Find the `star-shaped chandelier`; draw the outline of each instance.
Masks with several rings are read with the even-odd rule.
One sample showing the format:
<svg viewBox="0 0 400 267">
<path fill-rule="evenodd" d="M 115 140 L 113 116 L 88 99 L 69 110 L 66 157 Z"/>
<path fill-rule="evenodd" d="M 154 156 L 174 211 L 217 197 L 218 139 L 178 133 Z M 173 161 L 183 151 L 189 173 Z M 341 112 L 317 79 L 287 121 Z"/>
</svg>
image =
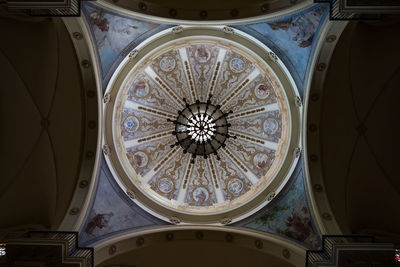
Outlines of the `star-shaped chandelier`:
<svg viewBox="0 0 400 267">
<path fill-rule="evenodd" d="M 231 111 L 225 113 L 220 110 L 221 106 L 211 104 L 210 96 L 206 103 L 199 100 L 192 104 L 187 103 L 186 98 L 182 98 L 186 105 L 184 109 L 178 112 L 177 120 L 172 120 L 168 119 L 169 122 L 173 122 L 175 125 L 175 130 L 171 133 L 177 137 L 177 142 L 170 147 L 173 147 L 179 145 L 183 148 L 183 153 L 191 153 L 193 160 L 198 156 L 202 156 L 206 159 L 211 154 L 216 155 L 217 159 L 220 159 L 217 152 L 219 148 L 227 146 L 225 143 L 228 138 L 232 138 L 236 139 L 236 136 L 229 135 L 229 128 L 231 125 L 227 120 L 228 115 L 233 112 Z"/>
</svg>

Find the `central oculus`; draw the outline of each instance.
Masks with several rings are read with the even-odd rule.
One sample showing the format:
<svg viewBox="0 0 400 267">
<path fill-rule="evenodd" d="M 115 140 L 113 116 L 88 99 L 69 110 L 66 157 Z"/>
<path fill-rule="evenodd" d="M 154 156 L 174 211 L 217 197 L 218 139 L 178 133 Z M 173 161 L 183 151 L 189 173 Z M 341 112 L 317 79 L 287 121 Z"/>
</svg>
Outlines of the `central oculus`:
<svg viewBox="0 0 400 267">
<path fill-rule="evenodd" d="M 222 112 L 219 105 L 212 105 L 210 99 L 206 102 L 201 102 L 198 100 L 193 104 L 187 103 L 185 98 L 183 99 L 186 104 L 184 109 L 178 112 L 177 120 L 167 120 L 175 124 L 175 130 L 171 133 L 177 137 L 177 142 L 170 147 L 173 147 L 179 145 L 183 148 L 183 153 L 191 153 L 193 158 L 200 156 L 207 158 L 209 154 L 215 154 L 219 160 L 218 152 L 217 152 L 219 148 L 226 146 L 225 142 L 227 138 L 237 138 L 228 134 L 230 125 L 227 120 L 227 117 L 231 111 L 227 113 Z"/>
</svg>

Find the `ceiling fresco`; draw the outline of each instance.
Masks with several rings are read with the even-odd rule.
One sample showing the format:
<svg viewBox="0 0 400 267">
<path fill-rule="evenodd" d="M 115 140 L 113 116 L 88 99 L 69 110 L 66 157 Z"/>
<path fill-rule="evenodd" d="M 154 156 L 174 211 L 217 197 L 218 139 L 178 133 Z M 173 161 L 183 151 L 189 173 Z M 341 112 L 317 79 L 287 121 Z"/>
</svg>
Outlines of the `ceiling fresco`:
<svg viewBox="0 0 400 267">
<path fill-rule="evenodd" d="M 92 34 L 100 63 L 104 87 L 110 78 L 113 72 L 119 64 L 122 59 L 126 56 L 125 50 L 131 51 L 138 44 L 152 35 L 166 28 L 171 27 L 168 25 L 162 25 L 155 23 L 135 19 L 120 15 L 116 16 L 114 13 L 94 5 L 87 1 L 83 1 L 82 4 L 83 13 L 86 19 Z"/>
<path fill-rule="evenodd" d="M 285 94 L 275 74 L 259 61 L 242 48 L 232 42 L 217 40 L 205 37 L 197 37 L 185 41 L 179 40 L 143 59 L 144 64 L 138 64 L 125 79 L 119 91 L 114 118 L 118 132 L 115 137 L 121 143 L 119 153 L 129 161 L 129 167 L 137 175 L 143 190 L 150 186 L 151 190 L 164 197 L 166 205 L 187 211 L 213 212 L 238 205 L 263 189 L 274 177 L 283 161 L 288 142 L 290 123 L 287 112 L 288 108 Z M 211 126 L 205 133 L 208 139 L 201 134 L 196 137 L 195 128 L 198 123 L 199 128 Z M 182 119 L 175 121 L 182 109 L 187 111 L 182 114 Z"/>
<path fill-rule="evenodd" d="M 99 180 L 97 185 L 96 194 L 92 202 L 90 211 L 79 236 L 79 242 L 81 246 L 85 246 L 85 244 L 91 244 L 112 235 L 131 230 L 147 228 L 154 226 L 168 224 L 151 215 L 135 204 L 119 187 L 109 169 L 104 159 L 102 157 L 99 176 Z"/>
<path fill-rule="evenodd" d="M 312 52 L 316 42 L 316 38 L 323 23 L 329 13 L 329 5 L 325 4 L 315 5 L 305 10 L 299 12 L 295 14 L 259 23 L 233 26 L 255 37 L 264 43 L 276 53 L 286 65 L 294 79 L 301 95 L 303 95 L 305 78 Z"/>
<path fill-rule="evenodd" d="M 121 155 L 125 157 L 133 173 L 147 184 L 148 191 L 167 201 L 174 201 L 195 209 L 209 208 L 216 204 L 237 200 L 268 175 L 271 166 L 280 160 L 276 158 L 290 121 L 282 117 L 284 113 L 282 94 L 279 84 L 272 73 L 266 73 L 266 68 L 258 68 L 249 55 L 238 49 L 226 49 L 221 45 L 211 41 L 193 43 L 174 49 L 160 51 L 149 64 L 133 71 L 124 85 L 121 109 L 116 112 L 116 124 L 123 149 Z M 326 18 L 328 8 L 327 4 L 315 4 L 309 8 L 287 16 L 255 24 L 236 25 L 232 27 L 246 32 L 272 49 L 288 68 L 302 97 L 305 81 L 319 31 Z M 232 225 L 279 235 L 311 248 L 320 247 L 319 234 L 315 227 L 304 188 L 303 162 L 300 157 L 294 172 L 285 186 L 271 203 L 255 214 Z M 131 50 L 150 36 L 172 26 L 133 19 L 99 7 L 92 3 L 83 2 L 83 12 L 92 34 L 102 72 L 104 91 L 112 74 Z M 91 205 L 91 210 L 81 231 L 81 242 L 90 245 L 111 235 L 130 230 L 169 224 L 152 216 L 137 205 L 119 188 L 103 159 L 96 193 Z M 198 101 L 206 103 L 212 90 L 211 105 L 221 105 L 224 112 L 232 111 L 228 132 L 237 139 L 226 138 L 226 147 L 217 151 L 219 161 L 214 154 L 206 158 L 199 156 L 194 161 L 191 153 L 184 153 L 180 145 L 171 146 L 178 138 L 170 133 L 177 129 L 172 121 L 178 118 L 178 111 L 185 108 L 186 102 L 191 105 Z M 185 194 L 179 194 L 178 188 L 183 187 L 187 173 L 191 178 L 186 180 Z M 222 75 L 214 77 L 217 62 Z M 190 82 L 199 89 L 194 91 Z M 125 31 L 122 26 L 131 25 Z M 243 114 L 243 110 L 255 113 Z M 218 187 L 215 177 L 219 177 Z M 223 58 L 220 52 L 225 49 Z M 268 109 L 259 110 L 261 106 Z"/>
<path fill-rule="evenodd" d="M 290 180 L 285 187 L 275 199 L 264 209 L 247 219 L 246 219 L 231 226 L 243 227 L 255 230 L 279 235 L 288 238 L 305 246 L 310 249 L 320 249 L 321 241 L 318 231 L 313 221 L 305 191 L 303 167 L 303 163 L 301 159 L 297 165 L 295 170 Z"/>
</svg>

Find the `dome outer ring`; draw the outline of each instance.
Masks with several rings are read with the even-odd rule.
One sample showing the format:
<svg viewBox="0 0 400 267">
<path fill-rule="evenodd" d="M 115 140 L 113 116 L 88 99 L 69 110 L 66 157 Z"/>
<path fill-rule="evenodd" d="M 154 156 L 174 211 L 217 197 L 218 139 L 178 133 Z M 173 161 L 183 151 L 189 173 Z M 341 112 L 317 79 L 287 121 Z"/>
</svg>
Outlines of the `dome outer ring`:
<svg viewBox="0 0 400 267">
<path fill-rule="evenodd" d="M 256 212 L 269 203 L 272 199 L 267 199 L 272 191 L 277 195 L 289 178 L 293 171 L 298 159 L 293 152 L 300 147 L 300 132 L 302 107 L 297 106 L 295 100 L 299 95 L 295 84 L 288 71 L 281 61 L 275 62 L 267 55 L 271 50 L 254 38 L 242 32 L 235 30 L 235 34 L 228 34 L 223 32 L 223 26 L 211 26 L 207 27 L 187 26 L 183 26 L 184 30 L 177 35 L 170 29 L 165 30 L 154 36 L 151 39 L 144 42 L 136 48 L 139 52 L 135 58 L 125 58 L 116 71 L 111 79 L 105 93 L 109 93 L 112 99 L 116 99 L 118 94 L 119 89 L 125 77 L 133 66 L 140 61 L 143 57 L 161 44 L 178 39 L 197 36 L 209 36 L 235 42 L 246 47 L 268 64 L 271 69 L 275 72 L 281 83 L 287 97 L 290 101 L 286 102 L 290 125 L 288 142 L 285 159 L 275 177 L 264 190 L 240 206 L 235 208 L 213 213 L 197 214 L 182 211 L 161 205 L 147 195 L 134 185 L 131 178 L 126 174 L 117 153 L 111 153 L 106 159 L 111 171 L 116 179 L 118 183 L 125 192 L 130 191 L 135 194 L 134 202 L 153 215 L 159 218 L 169 222 L 171 218 L 179 218 L 181 223 L 191 223 L 224 224 L 220 222 L 228 218 L 233 223 L 246 217 Z M 113 101 L 103 107 L 103 111 L 105 123 L 105 129 L 103 137 L 103 142 L 111 145 L 114 152 L 119 149 L 113 127 L 113 114 L 117 106 L 117 102 Z"/>
</svg>

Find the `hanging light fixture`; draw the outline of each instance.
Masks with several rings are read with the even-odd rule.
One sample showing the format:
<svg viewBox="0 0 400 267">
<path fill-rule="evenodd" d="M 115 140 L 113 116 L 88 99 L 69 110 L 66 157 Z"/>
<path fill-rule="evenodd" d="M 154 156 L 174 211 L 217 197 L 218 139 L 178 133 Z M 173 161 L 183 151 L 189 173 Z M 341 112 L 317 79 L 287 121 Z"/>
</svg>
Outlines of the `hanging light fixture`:
<svg viewBox="0 0 400 267">
<path fill-rule="evenodd" d="M 219 161 L 218 149 L 227 145 L 225 143 L 228 138 L 232 138 L 236 139 L 236 136 L 229 135 L 229 129 L 230 125 L 227 120 L 228 115 L 233 112 L 231 111 L 225 113 L 220 110 L 221 106 L 211 104 L 211 94 L 206 103 L 198 100 L 192 104 L 187 103 L 186 98 L 182 98 L 186 105 L 184 109 L 178 112 L 177 120 L 172 120 L 168 119 L 169 122 L 173 122 L 175 125 L 175 130 L 171 133 L 177 137 L 177 142 L 170 147 L 173 147 L 179 145 L 183 148 L 183 153 L 191 153 L 193 160 L 198 156 L 202 156 L 206 159 L 211 154 L 217 155 L 216 156 Z"/>
</svg>

